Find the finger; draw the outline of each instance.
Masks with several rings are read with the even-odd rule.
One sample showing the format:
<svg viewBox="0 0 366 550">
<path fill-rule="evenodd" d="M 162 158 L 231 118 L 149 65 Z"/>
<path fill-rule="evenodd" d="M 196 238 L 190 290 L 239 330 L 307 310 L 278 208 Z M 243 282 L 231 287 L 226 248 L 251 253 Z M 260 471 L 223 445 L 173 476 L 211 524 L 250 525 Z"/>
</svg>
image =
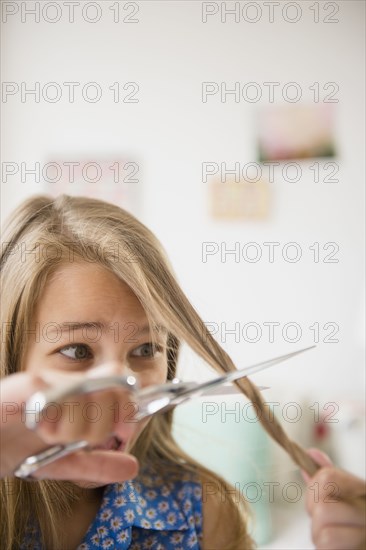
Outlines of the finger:
<svg viewBox="0 0 366 550">
<path fill-rule="evenodd" d="M 316 448 L 309 448 L 311 449 L 307 449 L 307 453 L 321 466 L 330 466 L 333 464 L 329 456 L 320 450 Z"/>
<path fill-rule="evenodd" d="M 324 453 L 318 449 L 314 448 L 311 448 L 306 450 L 307 454 L 311 456 L 320 466 L 331 466 L 332 462 L 328 456 Z M 306 472 L 302 470 L 301 472 L 304 479 L 306 483 L 310 483 L 312 479 Z"/>
<path fill-rule="evenodd" d="M 314 509 L 312 517 L 312 534 L 314 540 L 318 538 L 322 530 L 328 525 L 336 524 L 340 526 L 349 527 L 360 527 L 364 526 L 365 518 L 365 514 L 361 507 L 362 506 L 355 506 L 350 503 L 340 501 L 336 502 L 327 502 L 329 503 L 320 502 Z"/>
<path fill-rule="evenodd" d="M 79 452 L 60 459 L 53 463 L 38 470 L 32 476 L 37 479 L 51 479 L 55 480 L 86 481 L 105 484 L 123 481 L 131 479 L 137 475 L 138 471 L 138 461 L 134 456 L 124 453 L 112 451 L 95 450 L 88 452 Z"/>
<path fill-rule="evenodd" d="M 312 478 L 314 482 L 319 483 L 319 493 L 320 499 L 326 499 L 328 495 L 332 492 L 332 497 L 339 500 L 343 499 L 347 500 L 366 496 L 366 482 L 350 473 L 340 469 L 332 467 L 324 467 Z"/>
<path fill-rule="evenodd" d="M 40 379 L 29 375 L 29 373 L 22 372 L 12 375 L 6 377 L 1 380 L 0 389 L 1 411 L 1 424 L 19 423 L 19 418 L 22 418 L 23 411 L 25 402 L 31 394 L 41 389 L 45 388 L 45 383 Z"/>
<path fill-rule="evenodd" d="M 360 550 L 365 548 L 365 528 L 334 525 L 327 525 L 318 535 L 316 540 L 312 540 L 316 546 L 317 550 Z"/>
<path fill-rule="evenodd" d="M 129 395 L 125 390 L 121 391 L 117 388 L 80 396 L 77 400 L 70 400 L 61 404 L 50 404 L 43 412 L 41 421 L 37 427 L 37 431 L 44 441 L 50 444 L 57 443 L 67 443 L 82 439 L 87 441 L 91 444 L 98 444 L 114 433 L 123 441 L 127 441 L 133 434 L 136 429 L 136 422 L 129 421 L 125 422 L 128 417 L 126 413 Z"/>
<path fill-rule="evenodd" d="M 308 485 L 306 497 L 306 506 L 308 512 L 311 516 L 318 503 L 329 503 L 344 500 L 349 502 L 356 506 L 358 502 L 361 507 L 365 506 L 366 485 L 365 481 L 349 473 L 334 467 L 323 467 L 317 472 Z"/>
</svg>

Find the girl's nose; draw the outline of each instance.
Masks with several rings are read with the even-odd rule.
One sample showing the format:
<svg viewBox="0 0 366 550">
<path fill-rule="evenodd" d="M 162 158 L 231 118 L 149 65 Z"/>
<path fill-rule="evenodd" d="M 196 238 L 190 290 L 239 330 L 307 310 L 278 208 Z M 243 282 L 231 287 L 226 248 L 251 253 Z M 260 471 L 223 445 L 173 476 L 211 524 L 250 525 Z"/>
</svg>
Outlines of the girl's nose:
<svg viewBox="0 0 366 550">
<path fill-rule="evenodd" d="M 127 364 L 123 361 L 119 361 L 113 360 L 115 361 L 110 361 L 97 366 L 89 370 L 87 375 L 88 377 L 97 378 L 111 376 L 119 376 L 124 377 L 133 376 L 133 372 L 129 369 Z"/>
</svg>

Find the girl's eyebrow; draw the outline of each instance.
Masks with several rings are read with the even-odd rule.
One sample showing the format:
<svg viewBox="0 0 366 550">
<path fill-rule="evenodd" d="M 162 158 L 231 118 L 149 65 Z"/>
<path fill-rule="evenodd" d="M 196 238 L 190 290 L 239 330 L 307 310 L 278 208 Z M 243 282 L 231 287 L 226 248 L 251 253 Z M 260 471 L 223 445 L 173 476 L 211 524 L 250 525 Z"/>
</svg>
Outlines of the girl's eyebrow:
<svg viewBox="0 0 366 550">
<path fill-rule="evenodd" d="M 115 330 L 117 324 L 116 322 L 107 324 L 103 322 L 99 321 L 85 321 L 83 322 L 74 322 L 52 323 L 55 326 L 47 328 L 47 333 L 54 333 L 65 332 L 78 331 L 86 329 L 98 329 L 103 332 L 110 330 Z M 122 328 L 129 329 L 135 325 L 138 330 L 138 334 L 150 334 L 150 327 L 147 323 L 140 328 L 138 324 L 132 321 L 125 321 L 127 322 L 122 324 Z M 166 328 L 160 325 L 156 325 L 154 328 L 159 332 L 167 333 Z"/>
<path fill-rule="evenodd" d="M 64 322 L 60 323 L 54 322 L 52 323 L 52 327 L 47 328 L 47 333 L 59 333 L 60 331 L 63 333 L 67 331 L 83 330 L 84 329 L 97 328 L 101 330 L 106 330 L 106 324 L 99 321 L 92 321 L 86 322 Z"/>
</svg>

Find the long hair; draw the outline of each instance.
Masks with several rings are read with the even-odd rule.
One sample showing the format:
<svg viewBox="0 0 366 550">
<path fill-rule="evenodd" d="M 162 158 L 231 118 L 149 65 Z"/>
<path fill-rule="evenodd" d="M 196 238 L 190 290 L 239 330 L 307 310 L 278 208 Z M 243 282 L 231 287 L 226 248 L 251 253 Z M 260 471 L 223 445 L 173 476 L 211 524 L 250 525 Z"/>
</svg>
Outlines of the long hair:
<svg viewBox="0 0 366 550">
<path fill-rule="evenodd" d="M 214 339 L 176 281 L 162 246 L 150 230 L 128 212 L 116 206 L 99 200 L 62 195 L 54 200 L 45 196 L 34 197 L 27 200 L 15 210 L 4 232 L 0 263 L 2 349 L 1 360 L 1 375 L 6 376 L 24 369 L 23 359 L 26 347 L 26 335 L 30 328 L 33 313 L 49 277 L 65 261 L 87 261 L 97 263 L 116 275 L 130 287 L 143 307 L 151 326 L 162 323 L 168 332 L 167 346 L 168 380 L 175 376 L 180 343 L 185 342 L 200 356 L 219 373 L 228 372 L 236 368 L 229 356 Z M 1 515 L 2 519 L 0 537 L 3 549 L 10 550 L 20 546 L 31 517 L 37 519 L 45 548 L 60 549 L 60 519 L 71 512 L 72 503 L 78 497 L 71 482 L 45 480 L 31 483 L 15 478 L 9 478 L 2 481 Z M 177 472 L 184 470 L 198 473 L 202 480 L 216 483 L 228 494 L 232 494 L 227 483 L 223 479 L 196 462 L 182 451 L 172 437 L 172 412 L 152 417 L 131 451 L 143 463 L 149 463 L 157 469 L 162 460 Z M 257 407 L 263 427 L 290 455 L 298 465 L 307 470 L 313 467 L 310 457 L 298 446 L 289 440 L 280 424 L 272 417 L 257 388 L 247 377 L 235 383 Z M 245 510 L 240 509 L 234 496 L 226 502 L 232 509 L 233 526 L 232 533 L 232 548 L 252 548 L 254 544 L 247 531 Z"/>
</svg>

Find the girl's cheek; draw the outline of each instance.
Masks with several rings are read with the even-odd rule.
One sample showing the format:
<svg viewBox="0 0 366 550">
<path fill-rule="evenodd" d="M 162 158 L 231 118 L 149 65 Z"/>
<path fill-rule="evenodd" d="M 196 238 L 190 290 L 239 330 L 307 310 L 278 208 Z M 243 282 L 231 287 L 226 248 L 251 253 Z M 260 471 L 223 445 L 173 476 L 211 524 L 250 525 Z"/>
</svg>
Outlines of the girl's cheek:
<svg viewBox="0 0 366 550">
<path fill-rule="evenodd" d="M 151 369 L 148 369 L 137 372 L 137 378 L 139 379 L 140 383 L 143 387 L 152 385 L 163 384 L 167 381 L 168 369 L 166 360 L 162 360 Z"/>
<path fill-rule="evenodd" d="M 79 371 L 74 371 L 57 368 L 54 366 L 43 366 L 43 368 L 33 369 L 33 372 L 36 374 L 50 386 L 56 385 L 69 384 L 79 381 L 83 374 L 83 372 Z"/>
<path fill-rule="evenodd" d="M 135 433 L 132 437 L 127 443 L 125 450 L 125 452 L 129 453 L 133 446 L 141 435 L 143 431 L 149 422 L 150 422 L 151 418 L 146 418 L 139 422 L 137 429 Z"/>
</svg>

